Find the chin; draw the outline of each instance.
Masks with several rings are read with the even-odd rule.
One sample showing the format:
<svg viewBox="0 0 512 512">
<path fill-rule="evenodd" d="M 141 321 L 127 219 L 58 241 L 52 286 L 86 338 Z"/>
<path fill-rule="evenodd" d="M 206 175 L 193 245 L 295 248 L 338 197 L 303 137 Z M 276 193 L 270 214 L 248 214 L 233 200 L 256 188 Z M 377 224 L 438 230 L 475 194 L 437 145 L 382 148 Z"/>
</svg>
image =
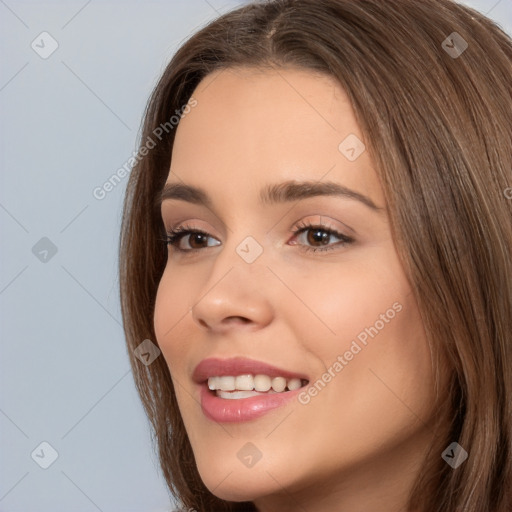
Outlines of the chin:
<svg viewBox="0 0 512 512">
<path fill-rule="evenodd" d="M 240 467 L 230 467 L 226 464 L 216 464 L 206 467 L 206 463 L 198 466 L 199 473 L 203 482 L 212 494 L 223 500 L 237 502 L 252 501 L 263 496 L 267 496 L 278 492 L 290 482 L 280 482 L 280 485 L 271 475 L 275 476 L 278 471 L 270 469 L 260 461 L 257 467 L 250 468 Z"/>
<path fill-rule="evenodd" d="M 223 500 L 237 502 L 252 501 L 260 497 L 273 493 L 276 489 L 271 487 L 268 474 L 266 481 L 251 472 L 242 471 L 238 472 L 234 471 L 222 481 L 217 471 L 210 471 L 204 472 L 200 471 L 201 478 L 206 486 L 212 494 Z"/>
</svg>

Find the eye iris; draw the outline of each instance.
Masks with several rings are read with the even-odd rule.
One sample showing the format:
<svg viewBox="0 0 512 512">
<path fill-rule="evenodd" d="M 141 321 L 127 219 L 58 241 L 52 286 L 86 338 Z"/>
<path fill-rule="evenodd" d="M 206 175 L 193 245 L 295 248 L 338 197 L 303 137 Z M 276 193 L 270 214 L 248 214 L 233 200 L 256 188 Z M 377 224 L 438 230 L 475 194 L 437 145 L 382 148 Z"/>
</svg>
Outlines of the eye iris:
<svg viewBox="0 0 512 512">
<path fill-rule="evenodd" d="M 325 245 L 329 242 L 330 234 L 321 229 L 316 229 L 314 230 L 309 230 L 307 238 L 309 243 L 313 244 L 318 243 Z"/>
<path fill-rule="evenodd" d="M 192 248 L 199 248 L 204 247 L 207 240 L 207 238 L 204 234 L 200 233 L 191 233 L 189 236 L 189 243 Z M 199 247 L 195 247 L 193 243 L 198 242 Z"/>
</svg>

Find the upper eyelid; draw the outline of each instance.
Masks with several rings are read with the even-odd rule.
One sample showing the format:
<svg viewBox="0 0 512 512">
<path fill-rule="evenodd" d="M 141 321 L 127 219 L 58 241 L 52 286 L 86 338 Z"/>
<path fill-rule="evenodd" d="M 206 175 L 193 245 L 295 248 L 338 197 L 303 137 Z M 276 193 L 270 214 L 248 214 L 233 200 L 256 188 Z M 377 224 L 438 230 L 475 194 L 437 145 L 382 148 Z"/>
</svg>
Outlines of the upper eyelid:
<svg viewBox="0 0 512 512">
<path fill-rule="evenodd" d="M 298 203 L 303 203 L 308 204 L 304 208 L 302 217 L 309 217 L 313 216 L 323 218 L 329 218 L 329 215 L 314 213 L 310 210 L 319 210 L 325 208 L 329 208 L 326 202 L 336 196 L 323 195 L 300 199 L 295 203 L 302 211 L 302 205 Z M 211 225 L 213 220 L 214 224 L 218 224 L 219 228 L 213 228 L 218 232 L 224 235 L 228 232 L 233 233 L 232 229 L 223 220 L 216 212 L 204 204 L 186 203 L 186 208 L 182 213 L 189 212 L 186 215 L 194 216 L 197 206 L 201 209 L 206 208 L 207 211 L 206 216 L 207 222 Z M 167 220 L 171 215 L 175 216 L 176 212 L 175 208 L 183 206 L 181 201 L 174 198 L 169 198 L 159 203 L 160 209 L 160 217 L 165 226 Z M 333 228 L 339 231 L 340 229 L 345 231 L 347 236 L 358 236 L 357 231 L 349 225 L 339 220 L 333 221 L 341 225 L 341 228 Z M 371 207 L 379 213 L 386 211 L 386 208 L 376 207 Z M 286 213 L 274 226 L 279 223 L 284 222 L 288 215 Z M 342 216 L 344 210 L 340 210 Z M 202 218 L 204 212 L 200 214 Z M 172 206 L 169 205 L 178 202 Z M 292 207 L 288 212 L 293 209 Z"/>
<path fill-rule="evenodd" d="M 333 227 L 326 225 L 326 222 L 320 219 L 330 219 L 329 215 L 315 214 L 311 214 L 304 217 L 319 217 L 320 221 L 308 219 L 295 222 L 294 225 L 301 223 L 306 223 L 307 225 L 318 226 L 331 229 L 338 231 L 343 230 L 347 231 L 347 236 L 352 236 L 348 234 L 358 235 L 352 227 L 345 223 L 338 220 L 335 221 L 331 220 L 331 222 L 335 222 L 341 224 L 342 228 Z M 174 223 L 166 222 L 166 216 L 162 210 L 161 215 L 161 221 L 166 231 L 170 231 L 184 225 L 188 225 L 199 221 L 196 219 L 179 221 Z M 222 225 L 222 230 L 225 226 L 229 232 L 233 231 L 227 226 Z M 202 228 L 194 226 L 190 228 L 203 230 Z M 205 228 L 204 231 L 208 231 L 210 235 L 209 228 Z M 166 227 L 170 224 L 174 224 L 174 226 Z M 214 227 L 215 232 L 219 230 Z"/>
<path fill-rule="evenodd" d="M 307 221 L 301 221 L 292 229 L 293 237 L 297 236 L 312 229 L 318 228 L 324 231 L 329 232 L 335 237 L 340 239 L 346 243 L 352 243 L 356 241 L 354 237 L 346 234 L 336 228 L 321 222 Z M 180 243 L 182 239 L 194 233 L 200 233 L 221 243 L 222 243 L 218 238 L 207 231 L 187 224 L 189 223 L 185 222 L 183 223 L 178 223 L 178 225 L 169 230 L 165 230 L 167 234 L 166 238 L 169 245 L 169 236 L 173 233 L 175 239 Z M 216 246 L 210 246 L 199 249 L 181 249 L 182 252 L 192 252 L 214 247 Z"/>
<path fill-rule="evenodd" d="M 301 221 L 297 222 L 291 231 L 295 233 L 308 229 L 319 228 L 323 229 L 327 231 L 332 231 L 344 235 L 348 237 L 350 235 L 343 233 L 337 228 L 322 222 L 310 221 Z M 200 227 L 189 225 L 188 222 L 178 222 L 175 227 L 168 228 L 164 225 L 166 233 L 170 233 L 175 231 L 184 232 L 184 231 L 201 232 L 216 239 L 217 237 L 211 233 L 208 229 L 204 229 Z M 347 227 L 351 232 L 352 230 L 348 226 Z"/>
</svg>

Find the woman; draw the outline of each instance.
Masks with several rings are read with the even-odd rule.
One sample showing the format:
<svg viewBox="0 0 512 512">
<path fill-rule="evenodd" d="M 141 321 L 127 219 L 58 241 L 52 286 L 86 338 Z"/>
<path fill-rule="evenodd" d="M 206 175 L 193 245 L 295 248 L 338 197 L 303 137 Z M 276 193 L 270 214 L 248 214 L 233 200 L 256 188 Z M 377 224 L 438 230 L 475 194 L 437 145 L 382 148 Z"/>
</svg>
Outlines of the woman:
<svg viewBox="0 0 512 512">
<path fill-rule="evenodd" d="M 205 511 L 499 512 L 512 511 L 512 260 L 512 203 L 507 192 L 512 185 L 512 40 L 494 24 L 475 11 L 446 0 L 277 0 L 251 4 L 226 14 L 199 31 L 178 50 L 153 92 L 145 116 L 140 153 L 128 183 L 121 240 L 120 275 L 124 326 L 137 387 L 155 434 L 163 473 L 174 496 L 185 509 Z M 139 358 L 144 339 L 146 360 Z"/>
</svg>

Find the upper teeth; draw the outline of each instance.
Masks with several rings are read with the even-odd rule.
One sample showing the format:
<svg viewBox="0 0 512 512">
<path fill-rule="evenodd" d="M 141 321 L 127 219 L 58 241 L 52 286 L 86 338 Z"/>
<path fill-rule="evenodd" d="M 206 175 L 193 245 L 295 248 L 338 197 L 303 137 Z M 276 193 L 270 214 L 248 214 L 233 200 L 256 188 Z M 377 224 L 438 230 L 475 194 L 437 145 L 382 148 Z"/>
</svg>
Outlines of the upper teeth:
<svg viewBox="0 0 512 512">
<path fill-rule="evenodd" d="M 261 374 L 255 375 L 246 374 L 237 376 L 217 376 L 208 378 L 208 386 L 210 390 L 215 390 L 230 391 L 239 390 L 264 392 L 269 391 L 271 387 L 275 392 L 283 392 L 286 388 L 291 391 L 302 387 L 301 379 L 297 378 L 287 379 L 283 377 L 276 377 L 272 378 L 266 375 Z"/>
</svg>

